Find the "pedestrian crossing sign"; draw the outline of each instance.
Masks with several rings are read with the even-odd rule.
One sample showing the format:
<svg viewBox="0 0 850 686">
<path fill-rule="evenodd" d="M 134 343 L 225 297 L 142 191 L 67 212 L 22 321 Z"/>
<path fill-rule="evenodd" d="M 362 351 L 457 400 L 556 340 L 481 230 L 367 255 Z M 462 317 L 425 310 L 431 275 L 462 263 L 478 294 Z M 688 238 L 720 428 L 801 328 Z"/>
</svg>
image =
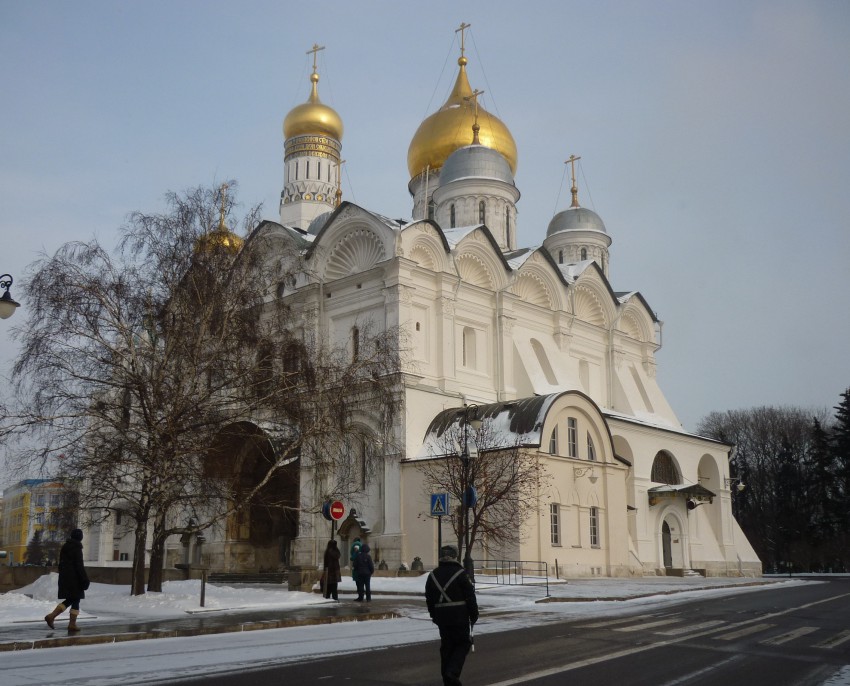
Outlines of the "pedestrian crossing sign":
<svg viewBox="0 0 850 686">
<path fill-rule="evenodd" d="M 448 514 L 448 493 L 437 493 L 435 494 L 431 494 L 431 516 L 436 516 L 440 517 Z"/>
</svg>

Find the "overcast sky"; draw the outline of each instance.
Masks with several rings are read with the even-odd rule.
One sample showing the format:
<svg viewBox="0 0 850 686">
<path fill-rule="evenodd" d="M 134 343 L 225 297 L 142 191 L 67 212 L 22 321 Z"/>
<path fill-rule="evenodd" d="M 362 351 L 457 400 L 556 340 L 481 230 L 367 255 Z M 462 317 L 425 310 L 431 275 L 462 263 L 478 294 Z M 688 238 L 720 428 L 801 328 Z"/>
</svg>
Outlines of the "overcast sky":
<svg viewBox="0 0 850 686">
<path fill-rule="evenodd" d="M 265 218 L 276 219 L 283 177 L 281 120 L 309 94 L 310 46 L 320 43 L 320 95 L 345 121 L 343 198 L 390 217 L 410 217 L 407 147 L 420 122 L 444 102 L 456 73 L 458 24 L 468 21 L 468 72 L 472 86 L 486 91 L 481 104 L 502 119 L 518 142 L 518 244 L 539 246 L 552 215 L 568 205 L 564 159 L 580 154 L 580 201 L 600 214 L 612 238 L 610 276 L 615 291 L 640 291 L 663 322 L 663 347 L 657 354 L 661 386 L 687 430 L 709 411 L 765 405 L 833 406 L 850 383 L 850 313 L 842 299 L 850 290 L 850 39 L 850 4 L 844 0 L 541 2 L 336 2 L 224 1 L 66 2 L 0 0 L 0 236 L 0 271 L 14 275 L 13 296 L 24 305 L 12 319 L 0 321 L 0 371 L 7 375 L 17 348 L 9 333 L 26 318 L 26 268 L 42 250 L 52 253 L 65 241 L 96 237 L 110 245 L 130 210 L 159 211 L 165 192 L 236 178 L 244 206 L 263 201 Z"/>
</svg>

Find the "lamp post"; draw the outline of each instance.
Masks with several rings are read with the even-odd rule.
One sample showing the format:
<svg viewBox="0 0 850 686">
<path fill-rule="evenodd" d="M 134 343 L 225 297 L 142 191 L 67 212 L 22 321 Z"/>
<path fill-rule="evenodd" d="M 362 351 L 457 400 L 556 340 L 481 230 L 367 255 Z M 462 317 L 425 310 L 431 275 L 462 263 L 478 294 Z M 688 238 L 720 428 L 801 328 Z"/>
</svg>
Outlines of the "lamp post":
<svg viewBox="0 0 850 686">
<path fill-rule="evenodd" d="M 9 290 L 13 282 L 13 277 L 9 274 L 0 275 L 0 288 L 5 291 L 0 299 L 0 319 L 6 319 L 12 316 L 17 308 L 20 304 L 11 297 Z"/>
<path fill-rule="evenodd" d="M 470 426 L 477 432 L 482 424 L 482 420 L 478 419 L 478 405 L 465 405 L 461 418 L 463 429 L 463 440 L 460 457 L 462 464 L 462 495 L 464 555 L 463 565 L 470 579 L 474 582 L 474 564 L 470 550 L 470 532 L 469 517 L 470 509 L 475 505 L 472 501 L 475 493 L 470 477 L 470 462 L 471 458 L 468 441 L 468 430 Z M 475 455 L 479 451 L 476 442 Z"/>
</svg>

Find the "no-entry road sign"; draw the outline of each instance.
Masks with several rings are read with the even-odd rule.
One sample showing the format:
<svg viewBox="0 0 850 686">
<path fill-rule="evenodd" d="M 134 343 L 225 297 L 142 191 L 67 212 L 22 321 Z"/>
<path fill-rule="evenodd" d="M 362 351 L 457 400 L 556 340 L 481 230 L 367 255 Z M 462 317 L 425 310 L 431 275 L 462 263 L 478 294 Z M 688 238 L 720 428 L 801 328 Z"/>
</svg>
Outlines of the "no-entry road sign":
<svg viewBox="0 0 850 686">
<path fill-rule="evenodd" d="M 342 502 L 338 500 L 331 502 L 329 510 L 332 519 L 338 521 L 342 519 L 345 514 L 345 508 Z"/>
</svg>

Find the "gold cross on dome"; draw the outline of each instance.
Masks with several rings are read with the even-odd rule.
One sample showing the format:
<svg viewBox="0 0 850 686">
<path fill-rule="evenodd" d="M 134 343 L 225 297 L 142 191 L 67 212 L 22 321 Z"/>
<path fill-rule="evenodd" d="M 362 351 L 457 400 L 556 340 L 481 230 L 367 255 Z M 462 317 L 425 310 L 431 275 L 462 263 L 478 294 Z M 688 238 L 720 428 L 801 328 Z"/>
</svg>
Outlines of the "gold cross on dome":
<svg viewBox="0 0 850 686">
<path fill-rule="evenodd" d="M 462 22 L 459 28 L 454 33 L 461 33 L 461 57 L 463 57 L 465 48 L 464 33 L 466 29 L 471 28 L 471 24 L 469 24 Z"/>
<path fill-rule="evenodd" d="M 579 207 L 578 200 L 578 190 L 576 185 L 575 168 L 575 162 L 581 159 L 581 157 L 571 154 L 568 160 L 565 161 L 565 164 L 570 164 L 571 168 L 571 184 L 572 202 L 571 207 Z"/>
<path fill-rule="evenodd" d="M 307 52 L 308 55 L 312 53 L 313 57 L 313 72 L 315 73 L 317 70 L 317 53 L 320 51 L 325 49 L 325 46 L 320 46 L 316 43 L 314 43 L 313 47 L 309 50 Z"/>
</svg>

